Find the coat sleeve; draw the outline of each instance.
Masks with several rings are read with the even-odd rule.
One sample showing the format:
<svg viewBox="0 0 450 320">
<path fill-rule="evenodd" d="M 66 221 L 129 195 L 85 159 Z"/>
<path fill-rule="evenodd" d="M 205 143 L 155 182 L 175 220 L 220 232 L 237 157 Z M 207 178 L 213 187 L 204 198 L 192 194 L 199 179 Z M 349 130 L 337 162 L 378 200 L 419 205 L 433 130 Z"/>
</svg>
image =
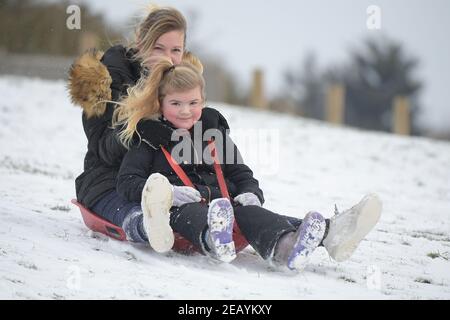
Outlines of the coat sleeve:
<svg viewBox="0 0 450 320">
<path fill-rule="evenodd" d="M 117 179 L 117 184 L 116 188 L 119 195 L 131 202 L 140 202 L 141 200 L 142 192 L 147 179 L 150 176 L 155 150 L 150 148 L 147 144 L 141 142 L 140 144 L 132 146 L 125 155 L 121 164 Z"/>
<path fill-rule="evenodd" d="M 109 166 L 115 167 L 119 166 L 127 150 L 120 141 L 118 135 L 118 129 L 112 128 L 112 118 L 116 105 L 113 103 L 107 103 L 107 107 L 104 114 L 100 117 L 83 120 L 88 141 L 93 141 L 90 149 L 96 154 L 97 158 Z M 116 46 L 109 49 L 100 60 L 106 67 L 112 79 L 111 86 L 111 95 L 113 101 L 118 101 L 126 92 L 126 88 L 133 83 L 132 77 L 128 69 L 129 68 L 127 59 L 125 55 L 125 48 L 120 46 Z"/>
<path fill-rule="evenodd" d="M 100 160 L 108 166 L 117 167 L 119 166 L 122 159 L 127 150 L 119 140 L 116 129 L 111 128 L 111 121 L 113 109 L 113 106 L 107 106 L 107 110 L 102 116 L 87 118 L 84 112 L 82 118 L 84 130 L 88 141 L 88 149 L 95 154 L 96 158 Z"/>
<path fill-rule="evenodd" d="M 114 167 L 118 167 L 127 151 L 126 147 L 120 142 L 117 129 L 113 129 L 109 125 L 105 130 L 105 131 L 100 140 L 98 149 L 99 151 L 99 156 L 106 165 Z"/>
<path fill-rule="evenodd" d="M 223 158 L 224 164 L 224 173 L 225 177 L 231 181 L 235 185 L 237 189 L 237 193 L 236 195 L 248 192 L 255 194 L 259 199 L 262 205 L 264 201 L 263 191 L 259 188 L 259 184 L 258 180 L 254 178 L 252 170 L 248 166 L 244 164 L 243 159 L 237 147 L 227 133 L 224 130 L 223 134 L 225 143 L 224 144 L 224 154 Z M 227 160 L 226 151 L 232 152 L 233 157 L 229 156 Z"/>
<path fill-rule="evenodd" d="M 113 101 L 118 101 L 122 95 L 126 95 L 128 87 L 135 84 L 135 80 L 130 69 L 131 68 L 129 59 L 126 54 L 126 48 L 122 46 L 118 45 L 113 47 L 106 51 L 101 59 L 101 61 L 106 67 L 110 75 L 112 80 L 111 84 L 112 98 Z"/>
</svg>

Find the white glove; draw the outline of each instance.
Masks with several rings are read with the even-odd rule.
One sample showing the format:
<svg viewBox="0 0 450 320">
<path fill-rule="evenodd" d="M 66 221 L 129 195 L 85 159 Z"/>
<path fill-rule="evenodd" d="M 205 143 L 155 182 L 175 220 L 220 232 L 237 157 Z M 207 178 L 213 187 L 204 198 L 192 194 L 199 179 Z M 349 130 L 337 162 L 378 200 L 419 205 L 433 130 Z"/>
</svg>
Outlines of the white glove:
<svg viewBox="0 0 450 320">
<path fill-rule="evenodd" d="M 262 207 L 260 200 L 255 194 L 247 192 L 239 195 L 234 198 L 234 201 L 239 203 L 243 206 L 254 205 Z"/>
<path fill-rule="evenodd" d="M 201 200 L 201 195 L 199 191 L 191 187 L 187 186 L 173 186 L 173 206 L 175 206 L 179 207 L 184 204 L 189 203 L 200 202 Z"/>
</svg>

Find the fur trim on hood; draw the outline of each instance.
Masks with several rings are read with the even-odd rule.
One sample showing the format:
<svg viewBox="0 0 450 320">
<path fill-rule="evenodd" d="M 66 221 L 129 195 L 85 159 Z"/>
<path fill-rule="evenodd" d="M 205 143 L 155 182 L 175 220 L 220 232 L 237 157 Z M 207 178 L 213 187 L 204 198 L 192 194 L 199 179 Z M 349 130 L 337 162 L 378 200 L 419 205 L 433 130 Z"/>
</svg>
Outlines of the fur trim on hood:
<svg viewBox="0 0 450 320">
<path fill-rule="evenodd" d="M 83 110 L 88 118 L 95 116 L 102 116 L 106 109 L 106 103 L 111 100 L 111 90 L 110 86 L 112 82 L 111 77 L 107 69 L 100 60 L 103 56 L 103 52 L 96 49 L 91 49 L 83 54 L 74 61 L 69 71 L 68 86 L 69 93 L 73 104 L 80 106 Z"/>
</svg>

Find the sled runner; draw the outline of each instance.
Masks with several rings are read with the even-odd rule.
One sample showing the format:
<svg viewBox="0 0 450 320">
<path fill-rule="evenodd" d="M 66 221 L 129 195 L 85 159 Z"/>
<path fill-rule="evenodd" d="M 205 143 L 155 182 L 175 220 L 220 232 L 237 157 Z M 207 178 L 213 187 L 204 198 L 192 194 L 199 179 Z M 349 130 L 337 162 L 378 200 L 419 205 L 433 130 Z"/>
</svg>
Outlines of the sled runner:
<svg viewBox="0 0 450 320">
<path fill-rule="evenodd" d="M 126 236 L 124 231 L 119 227 L 111 223 L 97 215 L 85 207 L 75 199 L 72 199 L 71 202 L 77 206 L 80 210 L 83 220 L 86 226 L 93 231 L 101 233 L 118 240 L 122 241 L 126 241 Z"/>
</svg>

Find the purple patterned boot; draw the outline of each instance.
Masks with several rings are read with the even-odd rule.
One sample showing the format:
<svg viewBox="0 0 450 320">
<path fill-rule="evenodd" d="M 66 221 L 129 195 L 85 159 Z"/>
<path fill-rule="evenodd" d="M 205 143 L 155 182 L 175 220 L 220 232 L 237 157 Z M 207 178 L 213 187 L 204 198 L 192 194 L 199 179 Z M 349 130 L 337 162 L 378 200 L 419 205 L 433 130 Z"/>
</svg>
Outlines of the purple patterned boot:
<svg viewBox="0 0 450 320">
<path fill-rule="evenodd" d="M 210 254 L 216 259 L 225 262 L 230 262 L 236 258 L 235 246 L 233 239 L 233 235 L 234 215 L 233 208 L 230 202 L 227 198 L 220 198 L 212 201 L 209 206 L 207 219 L 209 228 L 207 235 L 207 243 L 211 249 Z"/>
<path fill-rule="evenodd" d="M 315 250 L 322 240 L 326 229 L 326 223 L 324 218 L 320 213 L 314 212 L 309 212 L 303 220 L 297 231 L 283 235 L 278 241 L 274 250 L 273 261 L 279 264 L 284 264 L 290 269 L 300 271 L 306 266 L 309 259 L 310 254 Z"/>
</svg>

